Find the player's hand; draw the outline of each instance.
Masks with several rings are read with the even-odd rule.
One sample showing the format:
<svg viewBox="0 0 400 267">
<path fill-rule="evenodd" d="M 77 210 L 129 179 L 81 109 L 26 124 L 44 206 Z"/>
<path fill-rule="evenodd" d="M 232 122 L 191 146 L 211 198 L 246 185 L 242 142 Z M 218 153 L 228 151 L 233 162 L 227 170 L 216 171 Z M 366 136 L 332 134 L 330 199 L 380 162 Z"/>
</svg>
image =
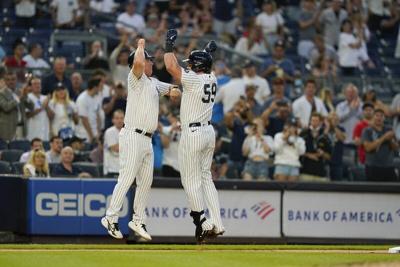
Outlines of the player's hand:
<svg viewBox="0 0 400 267">
<path fill-rule="evenodd" d="M 217 45 L 215 41 L 213 40 L 212 40 L 206 45 L 205 50 L 206 52 L 211 53 L 215 51 L 216 51 L 217 47 Z"/>
<path fill-rule="evenodd" d="M 174 45 L 178 35 L 178 33 L 176 29 L 169 29 L 167 32 L 165 42 L 165 50 L 168 54 L 168 52 L 172 52 L 174 48 Z"/>
<path fill-rule="evenodd" d="M 169 94 L 170 97 L 174 97 L 177 98 L 181 96 L 181 92 L 178 87 L 172 86 L 174 87 L 171 87 Z"/>
</svg>

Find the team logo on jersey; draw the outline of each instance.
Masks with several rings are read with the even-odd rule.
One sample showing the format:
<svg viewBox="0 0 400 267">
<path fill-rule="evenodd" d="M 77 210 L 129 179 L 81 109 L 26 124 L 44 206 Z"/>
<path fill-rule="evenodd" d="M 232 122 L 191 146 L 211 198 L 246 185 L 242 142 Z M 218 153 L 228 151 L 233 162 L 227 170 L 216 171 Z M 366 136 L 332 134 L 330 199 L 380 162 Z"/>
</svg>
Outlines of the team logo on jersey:
<svg viewBox="0 0 400 267">
<path fill-rule="evenodd" d="M 266 219 L 268 215 L 272 213 L 275 209 L 268 203 L 264 201 L 263 201 L 256 204 L 251 207 L 251 210 L 256 213 L 256 215 L 262 219 L 262 220 Z"/>
</svg>

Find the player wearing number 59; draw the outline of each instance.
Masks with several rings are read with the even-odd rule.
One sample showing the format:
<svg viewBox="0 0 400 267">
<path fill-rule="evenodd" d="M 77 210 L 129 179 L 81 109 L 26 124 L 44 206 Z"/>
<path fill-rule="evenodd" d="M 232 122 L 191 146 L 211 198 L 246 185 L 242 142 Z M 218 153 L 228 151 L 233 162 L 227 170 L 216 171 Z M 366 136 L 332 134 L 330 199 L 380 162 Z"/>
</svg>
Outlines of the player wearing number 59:
<svg viewBox="0 0 400 267">
<path fill-rule="evenodd" d="M 165 95 L 176 96 L 180 96 L 181 92 L 170 84 L 161 82 L 154 78 L 151 78 L 152 72 L 153 59 L 145 49 L 145 39 L 139 39 L 137 50 L 129 55 L 128 62 L 131 69 L 128 76 L 128 92 L 126 112 L 124 120 L 124 125 L 119 134 L 119 145 L 120 165 L 118 181 L 114 189 L 110 205 L 106 212 L 106 216 L 102 218 L 101 222 L 111 236 L 118 239 L 123 237 L 119 229 L 118 220 L 119 211 L 122 207 L 125 196 L 127 192 L 136 178 L 136 186 L 134 202 L 134 212 L 132 220 L 128 225 L 138 235 L 146 240 L 151 240 L 151 236 L 147 232 L 145 224 L 145 208 L 153 178 L 153 163 L 154 159 L 151 138 L 158 125 L 159 103 L 159 96 Z"/>
<path fill-rule="evenodd" d="M 175 28 L 167 31 L 164 60 L 167 70 L 177 82 L 182 84 L 183 90 L 181 104 L 180 115 L 182 132 L 179 147 L 179 164 L 182 183 L 188 198 L 191 210 L 190 214 L 196 227 L 195 236 L 198 242 L 202 242 L 205 238 L 218 236 L 223 234 L 225 230 L 222 224 L 220 213 L 220 208 L 217 191 L 213 182 L 210 169 L 215 145 L 215 132 L 210 122 L 217 88 L 215 75 L 211 72 L 213 60 L 211 53 L 218 49 L 214 41 L 209 42 L 204 50 L 195 50 L 191 52 L 189 57 L 186 61 L 188 65 L 188 69 L 183 69 L 178 63 L 173 51 L 175 42 L 178 34 Z M 204 215 L 204 210 L 206 206 L 210 212 L 210 219 L 206 219 Z"/>
</svg>

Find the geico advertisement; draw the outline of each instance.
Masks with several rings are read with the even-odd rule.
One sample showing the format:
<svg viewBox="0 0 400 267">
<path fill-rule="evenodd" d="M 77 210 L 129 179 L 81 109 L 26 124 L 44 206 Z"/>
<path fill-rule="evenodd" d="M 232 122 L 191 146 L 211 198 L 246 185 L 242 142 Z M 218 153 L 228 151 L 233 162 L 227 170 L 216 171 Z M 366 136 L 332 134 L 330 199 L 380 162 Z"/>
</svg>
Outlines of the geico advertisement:
<svg viewBox="0 0 400 267">
<path fill-rule="evenodd" d="M 224 190 L 219 190 L 220 208 L 222 220 L 226 230 L 224 236 L 231 237 L 280 237 L 280 192 L 266 191 Z M 146 211 L 148 217 L 147 228 L 152 235 L 157 236 L 193 236 L 195 227 L 190 216 L 190 210 L 187 198 L 183 189 L 164 189 L 156 188 L 152 189 Z M 208 210 L 205 215 L 208 216 Z"/>
<path fill-rule="evenodd" d="M 400 195 L 392 194 L 352 193 L 340 193 L 301 191 L 285 191 L 283 198 L 283 233 L 289 237 L 354 238 L 391 239 L 399 239 L 400 235 Z"/>
<path fill-rule="evenodd" d="M 98 235 L 107 234 L 100 222 L 101 217 L 105 215 L 106 209 L 111 201 L 112 193 L 116 180 L 110 179 L 93 180 L 65 179 L 31 179 L 28 184 L 29 218 L 29 233 L 36 234 L 57 234 L 66 235 L 70 234 L 85 235 Z M 125 199 L 120 215 L 121 228 L 124 233 L 128 233 L 127 223 L 130 221 L 131 193 L 129 193 Z"/>
</svg>

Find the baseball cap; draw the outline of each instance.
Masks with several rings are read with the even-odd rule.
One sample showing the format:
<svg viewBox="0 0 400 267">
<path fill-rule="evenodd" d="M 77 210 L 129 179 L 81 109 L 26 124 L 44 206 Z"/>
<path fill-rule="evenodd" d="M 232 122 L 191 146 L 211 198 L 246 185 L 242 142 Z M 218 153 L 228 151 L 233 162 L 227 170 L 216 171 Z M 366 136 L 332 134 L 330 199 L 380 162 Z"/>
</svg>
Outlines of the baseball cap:
<svg viewBox="0 0 400 267">
<path fill-rule="evenodd" d="M 289 118 L 286 122 L 285 124 L 289 126 L 296 126 L 296 127 L 298 126 L 298 122 L 297 118 L 293 117 L 291 118 Z"/>
<path fill-rule="evenodd" d="M 281 47 L 285 48 L 285 45 L 283 41 L 281 40 L 277 40 L 274 45 L 274 47 Z"/>
<path fill-rule="evenodd" d="M 64 83 L 58 82 L 55 87 L 54 90 L 62 90 L 66 88 L 63 84 Z"/>
<path fill-rule="evenodd" d="M 243 64 L 243 68 L 249 68 L 255 66 L 254 62 L 250 61 L 252 60 L 248 60 L 244 62 L 246 63 Z"/>
</svg>

